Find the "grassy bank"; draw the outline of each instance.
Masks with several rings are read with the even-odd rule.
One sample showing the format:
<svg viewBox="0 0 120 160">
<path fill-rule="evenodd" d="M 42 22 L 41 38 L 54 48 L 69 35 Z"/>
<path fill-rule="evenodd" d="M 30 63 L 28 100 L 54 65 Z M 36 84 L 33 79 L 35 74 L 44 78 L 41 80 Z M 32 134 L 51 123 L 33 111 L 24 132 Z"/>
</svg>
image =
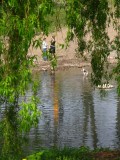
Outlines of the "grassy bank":
<svg viewBox="0 0 120 160">
<path fill-rule="evenodd" d="M 55 149 L 43 150 L 42 151 L 29 156 L 25 159 L 23 160 L 120 160 L 120 151 L 114 151 L 107 149 L 100 149 L 90 150 L 89 148 L 85 147 L 80 147 L 79 149 L 73 148 L 69 148 L 59 149 L 61 150 L 54 148 Z"/>
</svg>

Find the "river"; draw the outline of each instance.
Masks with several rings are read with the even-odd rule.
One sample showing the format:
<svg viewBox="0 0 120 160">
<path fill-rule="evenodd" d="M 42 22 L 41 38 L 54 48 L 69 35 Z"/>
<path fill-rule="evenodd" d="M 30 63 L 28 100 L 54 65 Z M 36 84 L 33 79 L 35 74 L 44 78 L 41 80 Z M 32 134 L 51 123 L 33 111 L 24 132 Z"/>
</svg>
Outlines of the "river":
<svg viewBox="0 0 120 160">
<path fill-rule="evenodd" d="M 39 79 L 40 85 L 38 92 L 38 96 L 40 99 L 39 108 L 42 112 L 39 123 L 37 128 L 32 128 L 29 137 L 29 143 L 27 147 L 25 147 L 26 152 L 30 153 L 34 151 L 38 151 L 41 147 L 45 148 L 49 148 L 55 146 L 61 148 L 66 147 L 73 147 L 88 146 L 92 149 L 99 147 L 115 149 L 120 148 L 120 99 L 116 92 L 116 85 L 114 88 L 105 90 L 102 94 L 99 89 L 92 86 L 90 80 L 90 76 L 84 77 L 80 69 L 81 68 L 74 68 L 72 69 L 58 71 L 53 75 L 46 71 L 45 72 L 37 73 L 37 78 Z M 28 92 L 28 97 L 30 94 Z"/>
</svg>

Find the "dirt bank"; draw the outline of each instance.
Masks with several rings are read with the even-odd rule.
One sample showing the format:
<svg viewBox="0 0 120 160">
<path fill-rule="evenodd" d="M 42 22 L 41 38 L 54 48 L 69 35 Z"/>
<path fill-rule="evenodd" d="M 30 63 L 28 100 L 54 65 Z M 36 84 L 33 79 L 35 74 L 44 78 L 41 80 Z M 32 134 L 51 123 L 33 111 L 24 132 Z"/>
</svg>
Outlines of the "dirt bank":
<svg viewBox="0 0 120 160">
<path fill-rule="evenodd" d="M 75 39 L 68 44 L 70 45 L 66 48 L 67 47 L 62 48 L 61 45 L 62 44 L 66 45 L 64 44 L 67 32 L 67 30 L 68 29 L 64 28 L 59 31 L 50 35 L 47 38 L 46 36 L 46 40 L 49 48 L 50 44 L 50 40 L 52 35 L 55 35 L 56 41 L 56 53 L 58 64 L 57 68 L 56 69 L 66 68 L 71 67 L 75 67 L 90 66 L 90 60 L 86 61 L 81 57 L 79 59 L 76 53 L 77 44 L 77 40 Z M 42 52 L 40 48 L 35 49 L 35 48 L 30 47 L 29 51 L 29 55 L 31 56 L 35 55 L 37 56 L 37 60 L 33 63 L 35 63 L 35 70 L 49 70 L 50 68 L 50 62 L 47 62 L 42 59 Z M 109 57 L 109 61 L 112 62 L 114 62 L 115 58 L 114 54 L 112 53 Z M 35 37 L 38 39 L 40 37 L 39 35 Z M 111 37 L 113 38 L 113 32 L 110 33 L 112 33 Z"/>
</svg>

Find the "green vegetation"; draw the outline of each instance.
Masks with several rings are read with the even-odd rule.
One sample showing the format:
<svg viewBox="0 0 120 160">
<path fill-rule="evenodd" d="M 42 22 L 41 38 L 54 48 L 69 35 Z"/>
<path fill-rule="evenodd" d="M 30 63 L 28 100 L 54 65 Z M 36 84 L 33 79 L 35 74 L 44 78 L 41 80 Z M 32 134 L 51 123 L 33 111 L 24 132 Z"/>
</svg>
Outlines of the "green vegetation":
<svg viewBox="0 0 120 160">
<path fill-rule="evenodd" d="M 36 153 L 27 157 L 26 160 L 36 160 L 34 159 L 39 160 L 109 160 L 107 159 L 112 160 L 119 160 L 120 158 L 120 152 L 116 151 L 111 151 L 108 149 L 102 149 L 90 150 L 89 148 L 85 147 L 81 147 L 77 149 L 73 148 L 69 148 L 59 149 L 60 150 L 53 148 L 55 149 L 45 150 L 44 150 L 38 153 Z"/>
<path fill-rule="evenodd" d="M 27 132 L 29 132 L 32 126 L 36 126 L 41 113 L 37 106 L 38 102 L 37 91 L 38 84 L 32 77 L 32 72 L 30 68 L 33 66 L 33 61 L 36 57 L 30 57 L 27 55 L 30 45 L 36 45 L 33 39 L 39 27 L 39 32 L 44 32 L 44 34 L 48 34 L 48 27 L 46 19 L 45 21 L 47 15 L 52 13 L 52 7 L 53 3 L 49 0 L 49 2 L 45 1 L 33 0 L 20 1 L 16 0 L 8 0 L 6 1 L 0 1 L 0 93 L 1 105 L 4 110 L 3 118 L 0 127 L 1 125 L 0 133 L 1 137 L 0 138 L 3 143 L 1 151 L 1 159 L 7 159 L 8 156 L 12 160 L 17 159 L 21 156 L 22 152 L 22 147 L 21 147 L 23 135 Z M 27 99 L 20 99 L 20 97 L 24 97 L 26 94 L 26 92 L 30 87 L 32 91 L 32 95 Z"/>
<path fill-rule="evenodd" d="M 29 131 L 32 126 L 36 126 L 38 122 L 38 119 L 41 113 L 37 107 L 38 102 L 37 93 L 37 83 L 32 79 L 31 72 L 31 66 L 33 66 L 33 62 L 36 57 L 28 57 L 28 50 L 31 45 L 34 47 L 41 41 L 39 40 L 34 41 L 34 37 L 38 31 L 44 35 L 48 35 L 49 31 L 55 31 L 55 27 L 57 30 L 61 27 L 60 23 L 68 27 L 67 41 L 72 40 L 76 35 L 78 44 L 78 50 L 80 54 L 84 56 L 84 52 L 88 53 L 91 58 L 91 64 L 93 72 L 92 77 L 92 82 L 96 85 L 101 84 L 109 81 L 112 77 L 117 81 L 118 87 L 118 93 L 120 94 L 120 0 L 114 0 L 114 6 L 111 7 L 111 1 L 105 0 L 80 0 L 82 1 L 74 0 L 59 1 L 47 0 L 2 0 L 0 3 L 0 93 L 1 105 L 4 109 L 4 113 L 3 120 L 1 124 L 1 132 L 2 138 L 1 138 L 3 145 L 1 156 L 4 160 L 8 157 L 13 160 L 18 158 L 15 157 L 15 153 L 21 156 L 21 146 L 22 142 L 17 140 L 22 137 L 24 133 Z M 116 54 L 116 58 L 117 62 L 114 68 L 111 73 L 108 72 L 109 64 L 108 57 L 113 50 Z M 33 95 L 29 99 L 20 101 L 20 97 L 25 95 L 30 84 Z M 117 35 L 111 41 L 107 30 L 111 24 Z M 57 61 L 51 61 L 52 65 L 55 66 Z M 86 40 L 86 37 L 91 34 L 90 39 Z M 54 28 L 51 27 L 54 24 Z M 56 157 L 59 159 L 62 157 Z M 68 159 L 65 156 L 64 159 Z"/>
<path fill-rule="evenodd" d="M 56 6 L 55 4 L 53 11 L 52 16 L 50 15 L 46 16 L 48 17 L 46 18 L 49 23 L 49 33 L 58 31 L 60 28 L 61 30 L 61 28 L 66 26 L 66 20 L 65 22 L 66 13 L 64 7 L 65 6 Z"/>
<path fill-rule="evenodd" d="M 61 159 L 66 160 L 74 160 L 81 159 L 85 159 L 87 160 L 87 157 L 91 156 L 90 155 L 90 150 L 88 148 L 82 147 L 80 149 L 66 148 L 60 150 L 53 148 L 55 149 L 45 150 L 40 152 L 27 157 L 28 160 L 32 160 L 36 159 L 41 160 L 63 160 Z"/>
<path fill-rule="evenodd" d="M 111 78 L 115 78 L 118 84 L 118 93 L 120 93 L 120 77 L 118 73 L 120 70 L 120 50 L 119 52 L 120 44 L 120 24 L 119 20 L 120 16 L 120 1 L 116 0 L 112 1 L 104 0 L 89 0 L 83 1 L 71 0 L 67 0 L 66 4 L 65 5 L 66 15 L 66 19 L 69 30 L 68 35 L 68 41 L 73 39 L 75 35 L 77 37 L 78 45 L 78 52 L 82 55 L 84 56 L 84 52 L 85 53 L 90 56 L 91 60 L 92 72 L 93 70 L 92 77 L 92 83 L 96 85 L 104 83 L 108 83 Z M 109 73 L 108 70 L 109 66 L 110 66 L 108 58 L 111 52 L 114 52 L 117 62 L 115 67 L 112 71 L 112 73 Z M 114 33 L 116 33 L 115 37 L 111 40 L 108 30 L 111 26 L 112 28 Z"/>
</svg>

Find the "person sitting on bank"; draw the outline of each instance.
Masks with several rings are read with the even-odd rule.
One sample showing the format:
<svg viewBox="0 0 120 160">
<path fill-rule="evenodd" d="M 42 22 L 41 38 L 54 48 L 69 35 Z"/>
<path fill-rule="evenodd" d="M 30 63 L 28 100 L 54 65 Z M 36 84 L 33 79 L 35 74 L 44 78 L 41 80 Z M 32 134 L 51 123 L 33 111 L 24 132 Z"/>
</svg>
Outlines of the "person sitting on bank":
<svg viewBox="0 0 120 160">
<path fill-rule="evenodd" d="M 55 45 L 56 41 L 55 40 L 55 36 L 52 36 L 51 41 L 50 48 L 49 52 L 55 57 L 53 58 L 56 58 L 55 53 Z"/>
<path fill-rule="evenodd" d="M 44 38 L 42 44 L 42 50 L 43 54 L 42 57 L 43 55 L 43 60 L 46 61 L 47 61 L 47 45 L 46 38 Z"/>
</svg>

